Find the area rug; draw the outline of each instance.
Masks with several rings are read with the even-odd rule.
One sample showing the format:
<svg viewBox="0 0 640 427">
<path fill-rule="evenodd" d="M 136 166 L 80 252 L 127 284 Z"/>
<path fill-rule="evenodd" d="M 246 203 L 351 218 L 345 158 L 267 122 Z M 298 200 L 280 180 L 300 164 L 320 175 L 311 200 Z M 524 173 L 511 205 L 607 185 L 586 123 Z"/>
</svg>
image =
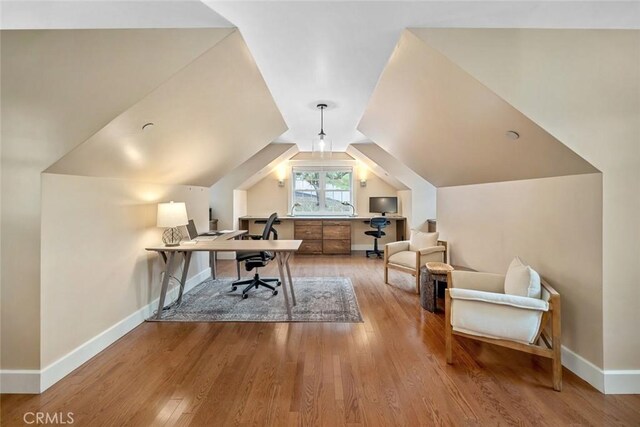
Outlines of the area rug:
<svg viewBox="0 0 640 427">
<path fill-rule="evenodd" d="M 250 290 L 248 299 L 242 299 L 241 292 L 243 287 L 239 287 L 236 291 L 231 291 L 232 278 L 223 278 L 215 280 L 208 280 L 198 285 L 184 295 L 181 305 L 174 305 L 164 311 L 161 319 L 150 318 L 149 321 L 196 322 L 341 322 L 351 323 L 363 321 L 351 280 L 343 277 L 294 277 L 293 282 L 297 303 L 292 309 L 292 319 L 288 320 L 282 287 L 278 287 L 278 294 L 274 296 L 268 289 L 262 287 Z"/>
</svg>

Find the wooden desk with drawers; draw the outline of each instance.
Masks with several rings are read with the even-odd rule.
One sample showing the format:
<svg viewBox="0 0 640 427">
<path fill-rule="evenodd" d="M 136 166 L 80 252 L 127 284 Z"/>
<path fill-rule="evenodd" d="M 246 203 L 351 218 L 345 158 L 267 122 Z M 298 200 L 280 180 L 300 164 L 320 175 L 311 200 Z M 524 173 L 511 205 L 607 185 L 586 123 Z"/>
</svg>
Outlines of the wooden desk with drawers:
<svg viewBox="0 0 640 427">
<path fill-rule="evenodd" d="M 352 237 L 352 224 L 356 221 L 369 221 L 373 216 L 283 216 L 278 218 L 279 222 L 293 221 L 293 239 L 302 240 L 302 244 L 297 252 L 299 254 L 347 254 L 351 253 Z M 386 216 L 392 225 L 395 221 L 396 240 L 406 240 L 406 218 L 398 216 Z M 239 218 L 239 229 L 250 229 L 251 223 L 266 221 L 267 217 L 257 216 L 245 216 Z"/>
</svg>

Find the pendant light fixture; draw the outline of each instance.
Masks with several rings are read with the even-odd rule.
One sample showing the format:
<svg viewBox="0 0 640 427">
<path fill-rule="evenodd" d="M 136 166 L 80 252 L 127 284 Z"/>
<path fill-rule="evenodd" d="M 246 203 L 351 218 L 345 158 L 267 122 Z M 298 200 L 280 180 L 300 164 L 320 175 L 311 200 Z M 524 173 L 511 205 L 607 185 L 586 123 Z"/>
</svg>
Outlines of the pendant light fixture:
<svg viewBox="0 0 640 427">
<path fill-rule="evenodd" d="M 324 111 L 327 107 L 327 104 L 323 103 L 318 103 L 317 107 L 320 111 L 321 118 L 320 123 L 320 132 L 318 133 L 318 137 L 313 140 L 312 145 L 312 154 L 314 157 L 318 157 L 322 159 L 330 159 L 332 151 L 332 146 L 331 141 L 327 138 L 323 128 L 324 124 Z"/>
</svg>

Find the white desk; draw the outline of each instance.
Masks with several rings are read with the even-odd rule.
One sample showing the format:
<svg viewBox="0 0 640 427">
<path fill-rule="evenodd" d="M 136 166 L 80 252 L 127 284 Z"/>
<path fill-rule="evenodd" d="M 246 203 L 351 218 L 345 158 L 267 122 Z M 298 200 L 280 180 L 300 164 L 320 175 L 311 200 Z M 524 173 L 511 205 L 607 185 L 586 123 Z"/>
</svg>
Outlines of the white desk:
<svg viewBox="0 0 640 427">
<path fill-rule="evenodd" d="M 256 252 L 269 251 L 275 253 L 280 275 L 288 318 L 291 319 L 291 307 L 288 294 L 286 277 L 288 277 L 288 284 L 292 299 L 293 305 L 296 305 L 295 295 L 292 282 L 289 261 L 291 254 L 298 250 L 302 242 L 301 240 L 217 240 L 201 241 L 194 244 L 183 245 L 169 247 L 165 246 L 146 247 L 146 251 L 154 251 L 160 253 L 165 263 L 165 267 L 156 319 L 160 319 L 164 306 L 169 281 L 177 254 L 184 253 L 184 265 L 182 275 L 182 281 L 180 285 L 180 293 L 177 301 L 178 305 L 181 301 L 192 252 L 233 252 L 237 251 Z"/>
</svg>

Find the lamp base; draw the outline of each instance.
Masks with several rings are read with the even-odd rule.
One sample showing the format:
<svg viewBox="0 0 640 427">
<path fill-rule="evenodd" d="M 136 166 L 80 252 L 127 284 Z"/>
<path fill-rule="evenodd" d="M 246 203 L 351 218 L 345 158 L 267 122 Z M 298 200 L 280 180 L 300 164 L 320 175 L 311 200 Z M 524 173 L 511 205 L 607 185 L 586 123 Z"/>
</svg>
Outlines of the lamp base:
<svg viewBox="0 0 640 427">
<path fill-rule="evenodd" d="M 183 236 L 179 229 L 176 227 L 172 227 L 167 229 L 163 232 L 162 239 L 163 243 L 168 247 L 175 246 L 179 246 L 181 240 Z"/>
</svg>

